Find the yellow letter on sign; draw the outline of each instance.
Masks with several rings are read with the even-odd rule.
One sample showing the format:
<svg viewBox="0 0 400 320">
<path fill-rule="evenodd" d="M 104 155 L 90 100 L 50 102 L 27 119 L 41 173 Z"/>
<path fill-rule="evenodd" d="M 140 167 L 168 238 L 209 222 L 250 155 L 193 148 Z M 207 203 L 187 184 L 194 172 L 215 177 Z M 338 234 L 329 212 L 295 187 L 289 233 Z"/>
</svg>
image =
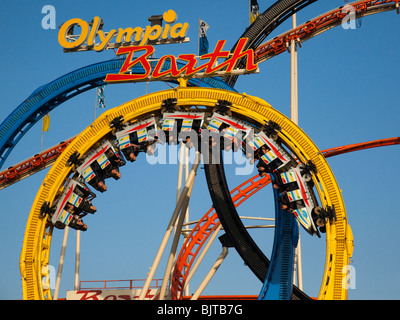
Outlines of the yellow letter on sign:
<svg viewBox="0 0 400 320">
<path fill-rule="evenodd" d="M 62 25 L 59 31 L 58 36 L 58 40 L 61 46 L 67 49 L 73 49 L 78 47 L 84 43 L 88 37 L 89 27 L 88 23 L 79 18 L 75 18 L 68 21 Z M 67 39 L 67 35 L 70 30 L 75 25 L 77 25 L 81 27 L 81 33 L 78 39 L 73 41 L 68 41 Z"/>
</svg>

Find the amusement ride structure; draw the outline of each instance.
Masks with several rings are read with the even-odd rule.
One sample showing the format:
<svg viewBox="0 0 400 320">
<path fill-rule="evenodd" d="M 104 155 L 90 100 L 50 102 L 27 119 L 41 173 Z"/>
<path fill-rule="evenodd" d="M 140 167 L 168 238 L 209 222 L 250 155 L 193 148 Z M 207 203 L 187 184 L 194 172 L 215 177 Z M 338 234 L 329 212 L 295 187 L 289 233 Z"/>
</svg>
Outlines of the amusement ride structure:
<svg viewBox="0 0 400 320">
<path fill-rule="evenodd" d="M 180 252 L 177 248 L 181 232 L 175 234 L 163 281 L 158 291 L 150 298 L 175 300 L 188 298 L 185 288 L 209 246 L 223 228 L 224 234 L 220 238 L 223 248 L 221 255 L 202 284 L 190 298 L 197 300 L 226 255 L 228 248 L 234 248 L 248 267 L 260 281 L 259 299 L 312 299 L 293 283 L 293 269 L 300 228 L 314 236 L 326 238 L 325 266 L 318 299 L 347 299 L 347 289 L 343 284 L 343 271 L 349 264 L 353 251 L 353 236 L 339 186 L 326 158 L 340 154 L 370 148 L 399 144 L 400 137 L 391 138 L 339 147 L 321 151 L 297 124 L 260 98 L 235 91 L 234 86 L 239 74 L 228 74 L 217 77 L 179 79 L 169 80 L 176 88 L 144 95 L 105 112 L 79 134 L 20 163 L 0 172 L 0 190 L 48 167 L 51 167 L 35 198 L 28 218 L 20 261 L 24 299 L 53 299 L 50 288 L 48 267 L 53 232 L 75 228 L 78 234 L 83 230 L 72 211 L 66 210 L 66 204 L 72 204 L 71 210 L 82 212 L 85 201 L 90 204 L 101 191 L 95 182 L 97 172 L 107 172 L 106 178 L 118 179 L 110 173 L 112 169 L 125 170 L 141 151 L 151 156 L 158 144 L 175 144 L 181 139 L 181 153 L 195 147 L 195 160 L 177 197 L 177 204 L 146 280 L 138 292 L 137 299 L 148 299 L 152 281 L 173 229 L 184 232 L 182 228 L 197 169 L 202 156 L 209 191 L 213 206 L 186 234 Z M 0 168 L 24 134 L 45 115 L 66 101 L 86 91 L 104 85 L 107 74 L 119 72 L 124 62 L 119 58 L 84 67 L 65 75 L 37 89 L 3 121 L 0 127 Z M 279 0 L 258 16 L 238 39 L 247 38 L 245 50 L 253 49 L 255 63 L 259 64 L 285 51 L 293 52 L 304 42 L 340 24 L 346 14 L 342 7 L 332 10 L 265 42 L 270 33 L 286 20 L 317 0 Z M 271 257 L 267 258 L 248 232 L 236 210 L 239 205 L 270 183 L 274 185 L 275 210 L 273 247 Z M 257 167 L 260 173 L 229 191 L 225 174 L 222 153 L 224 148 L 244 153 Z M 362 1 L 350 3 L 357 18 L 391 10 L 399 10 L 399 1 Z M 243 58 L 237 62 L 236 69 L 243 69 L 247 61 Z M 144 73 L 143 66 L 135 65 L 132 73 Z M 161 71 L 170 70 L 171 64 L 166 60 Z"/>
</svg>

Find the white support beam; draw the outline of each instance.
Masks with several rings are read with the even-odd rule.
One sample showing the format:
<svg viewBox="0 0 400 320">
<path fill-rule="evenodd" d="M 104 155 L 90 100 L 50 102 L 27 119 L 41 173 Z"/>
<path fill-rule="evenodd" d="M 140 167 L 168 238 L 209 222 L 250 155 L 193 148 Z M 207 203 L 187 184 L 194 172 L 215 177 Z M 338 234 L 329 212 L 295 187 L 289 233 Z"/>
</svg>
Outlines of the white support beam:
<svg viewBox="0 0 400 320">
<path fill-rule="evenodd" d="M 191 269 L 188 275 L 186 281 L 184 289 L 185 287 L 186 289 L 187 284 L 193 276 L 196 271 L 198 267 L 202 261 L 205 255 L 208 251 L 211 245 L 214 241 L 218 234 L 222 228 L 222 224 L 220 224 L 214 231 L 203 250 L 201 252 L 199 256 L 194 264 Z M 188 295 L 190 295 L 185 293 L 187 297 Z"/>
<path fill-rule="evenodd" d="M 175 261 L 176 253 L 184 220 L 186 216 L 187 210 L 194 183 L 191 183 L 188 191 L 180 211 L 180 215 L 178 221 L 176 225 L 176 230 L 171 248 L 170 253 L 168 260 L 166 269 L 164 275 L 163 281 L 161 286 L 159 300 L 164 300 L 168 282 L 168 279 L 172 273 L 173 267 Z M 189 174 L 188 176 L 187 182 L 189 179 Z M 200 158 L 198 162 L 197 167 L 200 160 Z M 198 170 L 196 167 L 194 170 Z M 195 166 L 195 164 L 192 165 Z"/>
<path fill-rule="evenodd" d="M 189 149 L 187 148 L 185 148 L 185 182 L 188 178 L 189 174 Z M 189 222 L 189 206 L 187 206 L 185 218 L 185 224 L 184 229 L 186 232 L 189 228 L 190 227 L 186 224 Z M 189 290 L 189 281 L 187 281 L 186 284 L 187 285 L 185 288 L 185 295 L 189 295 L 190 291 Z M 182 233 L 185 235 L 186 235 L 186 233 Z M 185 236 L 184 238 L 186 238 Z"/>
<path fill-rule="evenodd" d="M 222 252 L 202 282 L 199 287 L 196 291 L 191 298 L 191 300 L 197 300 L 216 272 L 226 257 L 228 253 L 228 248 L 224 246 Z"/>
<path fill-rule="evenodd" d="M 57 275 L 56 280 L 55 289 L 53 297 L 54 300 L 57 300 L 58 298 L 59 291 L 62 273 L 64 262 L 65 255 L 67 243 L 68 235 L 69 231 L 69 227 L 67 225 L 64 230 L 64 232 L 61 250 L 59 262 Z"/>
<path fill-rule="evenodd" d="M 74 290 L 77 291 L 79 286 L 79 277 L 80 259 L 80 246 L 81 232 L 80 230 L 76 230 L 76 250 L 75 269 Z"/>
<path fill-rule="evenodd" d="M 291 56 L 291 119 L 294 123 L 298 124 L 298 78 L 297 45 L 295 40 L 291 40 L 291 48 L 290 52 Z M 298 244 L 295 250 L 295 275 L 297 275 L 298 286 L 301 291 L 303 289 L 302 274 L 301 244 L 300 230 L 300 226 L 298 223 L 299 229 L 299 235 Z M 292 29 L 295 29 L 297 25 L 296 14 L 292 15 Z M 294 276 L 294 283 L 296 283 L 296 279 Z"/>
<path fill-rule="evenodd" d="M 180 196 L 176 207 L 173 213 L 164 235 L 161 243 L 154 260 L 147 277 L 144 285 L 138 299 L 143 300 L 150 286 L 151 282 L 158 267 L 160 261 L 170 237 L 177 219 L 185 200 L 187 197 L 190 187 L 194 182 L 195 177 L 201 158 L 201 154 L 198 152 L 196 152 L 196 159 L 193 164 L 192 169 L 186 182 L 182 192 Z"/>
</svg>

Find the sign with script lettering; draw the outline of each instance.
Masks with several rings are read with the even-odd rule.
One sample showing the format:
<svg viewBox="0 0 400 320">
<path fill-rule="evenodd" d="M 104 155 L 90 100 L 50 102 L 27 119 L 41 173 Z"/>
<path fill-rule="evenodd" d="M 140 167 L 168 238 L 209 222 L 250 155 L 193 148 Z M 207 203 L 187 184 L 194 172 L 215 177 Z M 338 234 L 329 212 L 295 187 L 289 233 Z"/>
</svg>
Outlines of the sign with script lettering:
<svg viewBox="0 0 400 320">
<path fill-rule="evenodd" d="M 142 289 L 122 289 L 118 290 L 102 289 L 98 289 L 94 290 L 89 290 L 67 291 L 66 300 L 138 300 L 141 290 Z M 156 288 L 154 289 L 149 289 L 144 299 L 147 300 L 157 300 L 159 295 L 160 289 Z M 169 288 L 166 294 L 169 295 Z"/>
<path fill-rule="evenodd" d="M 167 10 L 162 16 L 165 23 L 164 27 L 158 24 L 152 25 L 145 28 L 138 27 L 132 28 L 133 27 L 113 29 L 107 32 L 103 31 L 102 21 L 99 17 L 95 17 L 91 23 L 78 18 L 71 19 L 64 23 L 60 28 L 58 35 L 59 44 L 63 47 L 66 52 L 73 51 L 84 51 L 93 50 L 98 52 L 107 49 L 130 45 L 144 45 L 149 44 L 180 43 L 190 41 L 186 37 L 189 27 L 189 23 L 176 23 L 177 15 L 174 10 Z M 80 34 L 74 34 L 75 29 L 80 29 Z"/>
<path fill-rule="evenodd" d="M 117 55 L 127 55 L 123 64 L 118 74 L 107 74 L 105 82 L 109 83 L 124 82 L 152 81 L 157 80 L 163 81 L 175 78 L 194 78 L 218 76 L 228 73 L 244 74 L 258 72 L 258 66 L 254 62 L 254 53 L 252 49 L 243 51 L 248 38 L 243 38 L 238 41 L 236 48 L 231 55 L 231 51 L 222 51 L 226 40 L 219 40 L 213 52 L 202 55 L 199 60 L 208 59 L 208 62 L 196 67 L 197 61 L 195 54 L 182 54 L 177 57 L 170 55 L 166 55 L 160 58 L 157 62 L 153 64 L 147 60 L 154 52 L 154 47 L 149 45 L 139 46 L 122 47 L 118 49 Z M 242 58 L 246 58 L 246 65 L 245 69 L 239 70 L 234 69 L 237 62 Z M 140 63 L 144 69 L 144 73 L 136 74 L 132 74 L 132 67 Z M 134 53 L 139 51 L 145 51 L 138 58 L 133 58 Z M 187 62 L 180 68 L 178 69 L 177 60 Z M 168 69 L 163 67 L 166 61 L 170 61 Z M 218 64 L 218 58 L 225 58 L 224 62 Z"/>
<path fill-rule="evenodd" d="M 69 20 L 60 27 L 58 38 L 60 44 L 66 52 L 91 50 L 100 51 L 111 48 L 118 48 L 116 54 L 125 59 L 120 71 L 116 74 L 108 74 L 105 79 L 105 83 L 115 83 L 148 81 L 166 81 L 183 79 L 182 86 L 190 78 L 197 78 L 221 76 L 227 74 L 235 75 L 259 72 L 258 66 L 254 62 L 254 53 L 252 49 L 245 50 L 247 38 L 240 39 L 232 52 L 223 50 L 226 40 L 219 40 L 213 51 L 198 57 L 193 54 L 181 54 L 177 57 L 167 54 L 158 59 L 153 58 L 155 50 L 153 44 L 183 42 L 187 40 L 186 36 L 189 27 L 189 23 L 176 23 L 177 15 L 172 9 L 163 13 L 162 20 L 166 22 L 164 28 L 161 24 L 152 24 L 144 29 L 140 27 L 112 29 L 108 32 L 102 31 L 102 20 L 96 16 L 90 24 L 78 18 Z M 241 69 L 236 68 L 239 61 L 245 61 L 245 66 Z M 74 27 L 79 27 L 79 33 L 74 35 Z M 141 55 L 134 57 L 135 52 Z M 224 59 L 221 63 L 218 59 Z M 203 60 L 209 60 L 202 64 Z"/>
</svg>

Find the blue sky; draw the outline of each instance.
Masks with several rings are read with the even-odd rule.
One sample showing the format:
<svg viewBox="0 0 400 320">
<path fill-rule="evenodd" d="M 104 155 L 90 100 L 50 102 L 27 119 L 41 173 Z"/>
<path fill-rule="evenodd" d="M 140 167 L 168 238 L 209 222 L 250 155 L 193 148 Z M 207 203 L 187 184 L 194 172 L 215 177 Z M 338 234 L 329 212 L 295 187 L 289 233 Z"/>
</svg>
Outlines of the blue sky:
<svg viewBox="0 0 400 320">
<path fill-rule="evenodd" d="M 398 90 L 400 63 L 398 57 L 400 42 L 398 35 L 400 20 L 394 11 L 363 18 L 361 28 L 346 31 L 340 26 L 304 43 L 298 54 L 299 92 L 299 125 L 313 140 L 321 150 L 342 145 L 399 136 L 399 113 Z M 197 22 L 199 17 L 211 26 L 207 33 L 211 50 L 219 39 L 227 39 L 227 49 L 231 48 L 248 24 L 248 1 L 236 0 L 231 2 L 206 0 L 195 4 L 184 1 L 144 1 L 80 1 L 56 2 L 19 0 L 8 3 L 0 13 L 0 25 L 3 47 L 0 53 L 0 67 L 2 72 L 0 122 L 37 88 L 75 69 L 115 57 L 113 51 L 64 54 L 57 40 L 57 30 L 42 29 L 42 6 L 53 5 L 56 10 L 56 27 L 73 17 L 89 21 L 96 15 L 104 20 L 104 29 L 133 26 L 147 26 L 149 17 L 171 9 L 177 11 L 179 22 L 189 22 L 190 44 L 156 46 L 156 55 L 187 53 L 197 53 Z M 174 207 L 178 166 L 174 165 L 149 165 L 143 158 L 123 168 L 121 180 L 108 182 L 109 190 L 94 200 L 99 212 L 85 220 L 89 228 L 82 236 L 80 280 L 145 279 Z M 353 263 L 356 273 L 356 288 L 349 291 L 349 299 L 400 299 L 400 287 L 398 247 L 400 222 L 396 182 L 400 177 L 398 170 L 399 146 L 390 146 L 333 157 L 328 160 L 341 189 L 355 240 Z M 2 258 L 0 278 L 0 299 L 22 299 L 22 288 L 19 269 L 19 259 L 28 215 L 37 191 L 48 170 L 44 171 L 0 191 L 3 220 L 0 233 L 0 254 Z M 240 77 L 235 89 L 259 97 L 290 117 L 290 55 L 283 54 L 260 65 L 260 74 Z M 80 132 L 94 121 L 95 91 L 89 91 L 66 102 L 51 112 L 50 130 L 44 135 L 44 148 L 48 148 Z M 262 285 L 243 263 L 233 248 L 203 294 L 258 294 Z M 303 272 L 304 291 L 311 296 L 318 296 L 325 260 L 325 241 L 302 232 Z M 41 123 L 37 123 L 21 140 L 10 155 L 2 170 L 41 151 Z M 145 94 L 145 84 L 124 84 L 106 86 L 106 110 Z M 199 169 L 190 205 L 190 220 L 201 218 L 211 205 L 203 170 Z M 240 215 L 273 217 L 272 191 L 268 187 L 239 208 Z M 75 232 L 70 233 L 61 287 L 60 298 L 73 288 Z M 320 0 L 296 15 L 299 24 L 343 4 L 343 0 L 327 1 Z M 221 251 L 221 245 L 216 240 L 191 286 L 193 292 Z M 266 254 L 270 254 L 273 235 L 272 230 L 254 230 L 252 234 Z M 57 268 L 62 232 L 54 230 L 50 263 Z M 227 165 L 229 186 L 233 188 L 248 177 L 234 175 L 234 165 Z M 148 84 L 148 92 L 169 89 L 169 85 L 162 82 Z M 271 33 L 269 39 L 291 28 L 290 20 Z M 259 1 L 261 11 L 265 10 L 273 1 Z M 156 278 L 162 278 L 164 270 L 162 263 L 156 273 Z"/>
</svg>

